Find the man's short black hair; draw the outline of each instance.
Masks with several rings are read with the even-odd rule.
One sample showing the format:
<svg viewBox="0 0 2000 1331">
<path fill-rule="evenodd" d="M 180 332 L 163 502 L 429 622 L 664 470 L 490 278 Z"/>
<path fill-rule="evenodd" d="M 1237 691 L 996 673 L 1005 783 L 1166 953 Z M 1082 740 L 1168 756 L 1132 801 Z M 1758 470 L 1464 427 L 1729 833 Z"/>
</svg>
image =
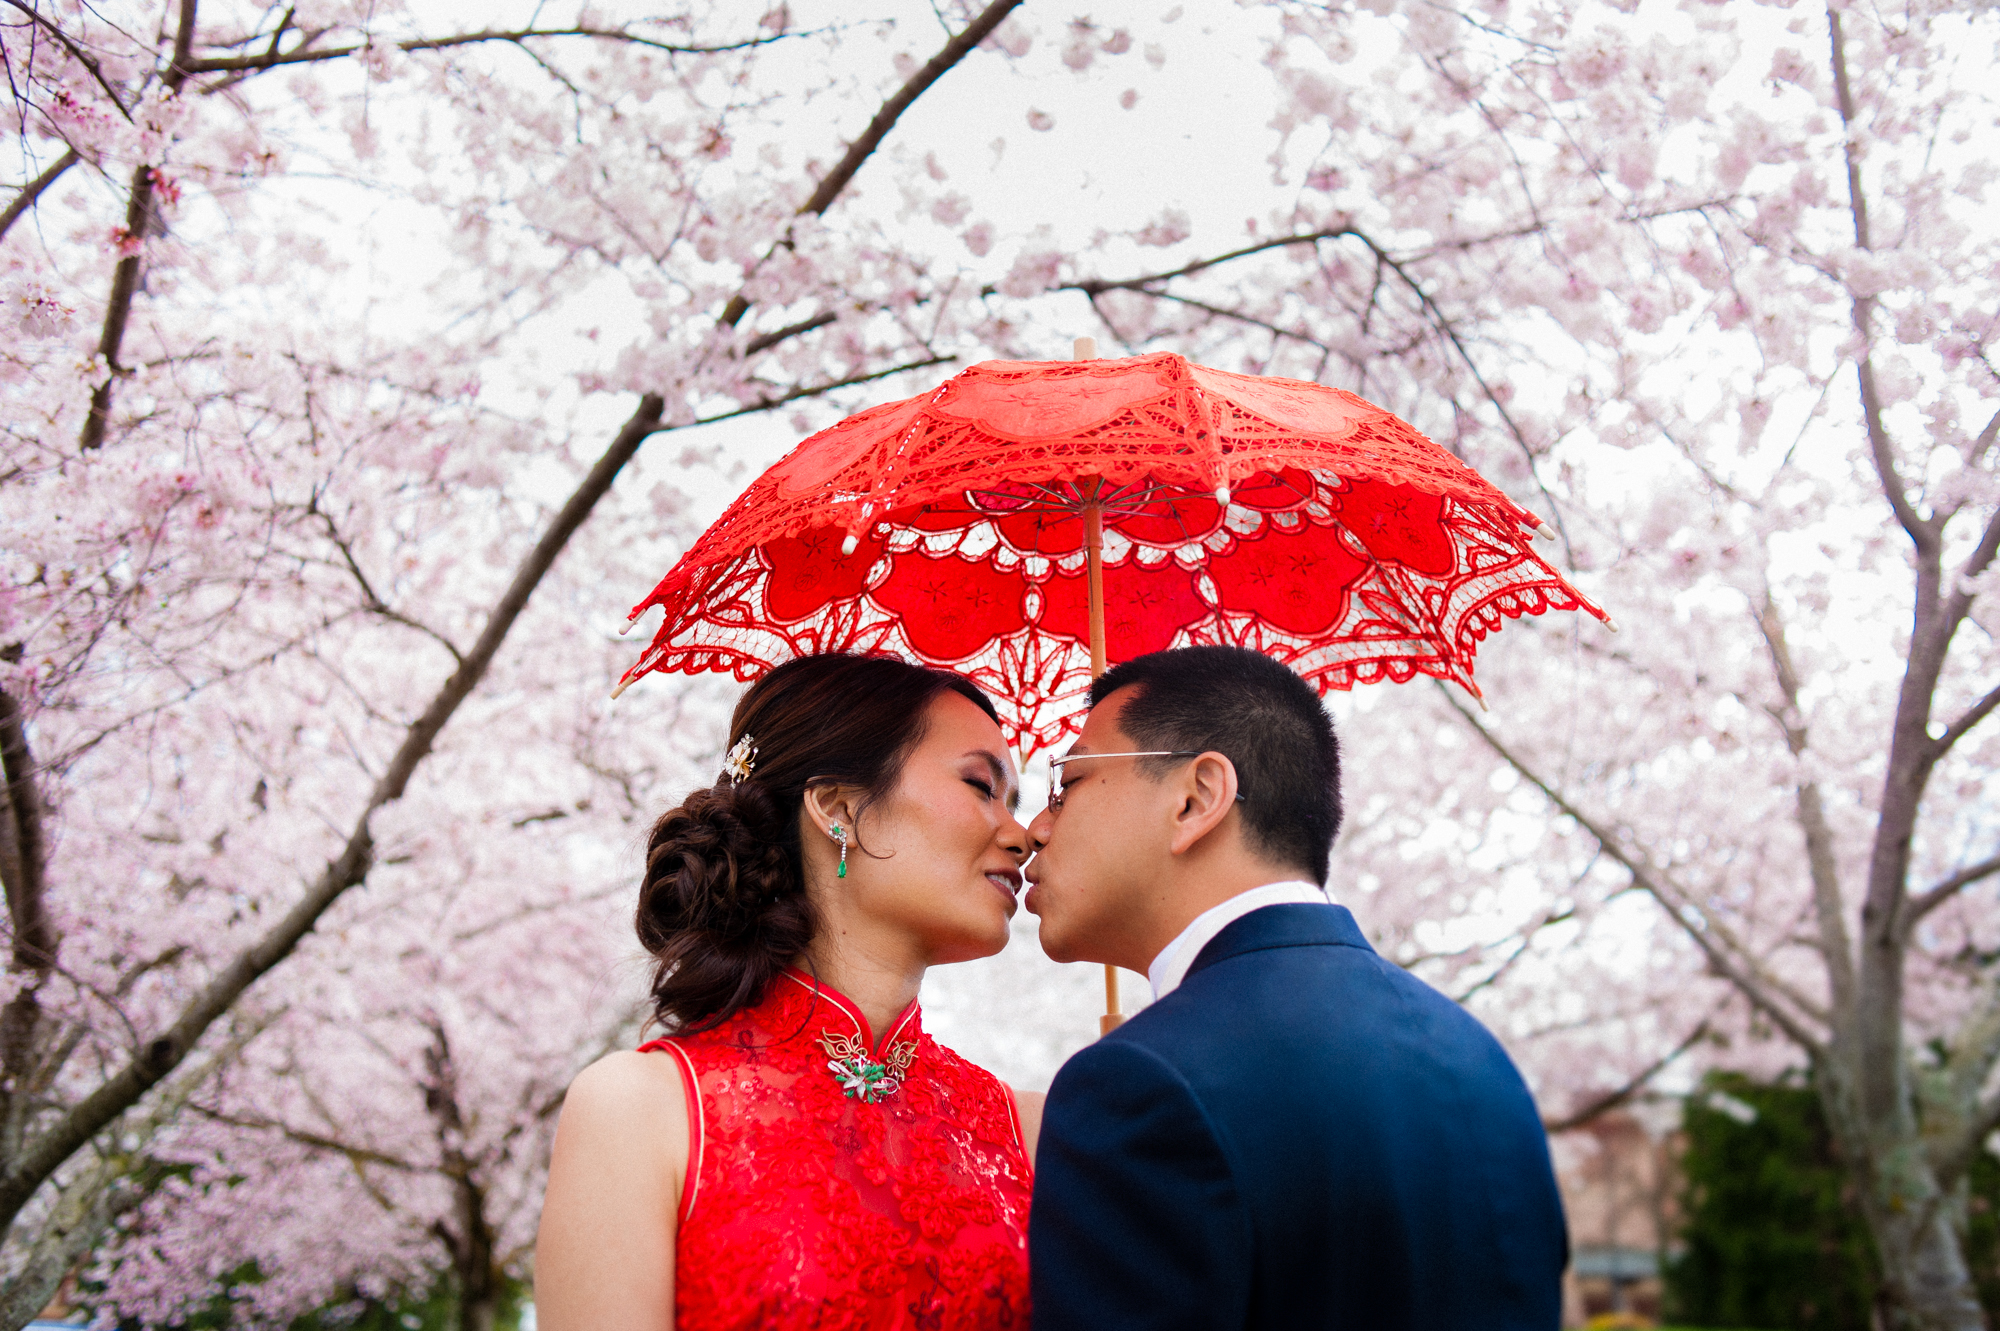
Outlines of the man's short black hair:
<svg viewBox="0 0 2000 1331">
<path fill-rule="evenodd" d="M 1249 847 L 1264 858 L 1301 869 L 1317 883 L 1325 884 L 1330 850 L 1341 820 L 1338 746 L 1331 720 L 1312 688 L 1291 669 L 1256 652 L 1232 646 L 1201 646 L 1151 653 L 1114 666 L 1094 682 L 1090 696 L 1092 707 L 1120 689 L 1131 689 L 1119 725 L 1140 750 L 1221 752 L 1234 764 L 1244 802 L 1241 809 Z M 1161 760 L 1142 760 L 1142 765 L 1162 774 L 1171 764 Z"/>
</svg>

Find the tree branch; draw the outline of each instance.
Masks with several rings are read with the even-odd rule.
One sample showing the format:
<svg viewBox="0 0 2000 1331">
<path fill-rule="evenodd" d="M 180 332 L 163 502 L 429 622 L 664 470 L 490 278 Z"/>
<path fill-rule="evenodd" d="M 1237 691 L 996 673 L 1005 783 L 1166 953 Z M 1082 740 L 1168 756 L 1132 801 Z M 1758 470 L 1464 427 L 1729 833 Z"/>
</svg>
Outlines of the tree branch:
<svg viewBox="0 0 2000 1331">
<path fill-rule="evenodd" d="M 118 93 L 105 76 L 97 60 L 86 52 L 57 25 L 23 0 L 5 0 L 8 4 L 25 14 L 35 23 L 52 35 L 68 54 L 87 70 L 109 98 L 122 117 L 131 122 L 131 116 Z"/>
<path fill-rule="evenodd" d="M 917 98 L 982 42 L 1022 0 L 993 0 L 966 29 L 952 39 L 883 104 L 866 128 L 798 210 L 796 216 L 823 214 L 900 117 Z M 749 308 L 749 299 L 740 293 L 729 301 L 718 321 L 721 326 L 735 327 Z M 790 230 L 770 251 L 791 243 Z"/>
<path fill-rule="evenodd" d="M 956 362 L 956 356 L 933 356 L 819 385 L 797 388 L 776 396 L 763 398 L 735 409 L 687 422 L 688 426 L 705 425 L 773 409 L 795 401 L 818 396 L 843 388 L 873 381 L 914 370 Z"/>
<path fill-rule="evenodd" d="M 1795 787 L 1795 810 L 1806 848 L 1819 934 L 1818 948 L 1827 967 L 1836 1010 L 1845 1011 L 1853 1000 L 1854 964 L 1839 880 L 1838 855 L 1817 782 L 1802 778 Z M 1800 705 L 1800 683 L 1778 612 L 1767 588 L 1757 619 L 1784 702 L 1783 710 L 1773 713 L 1796 760 L 1804 757 L 1809 736 Z"/>
<path fill-rule="evenodd" d="M 1941 1185 L 1948 1188 L 1961 1177 L 1988 1136 L 2000 1129 L 2000 1094 L 1996 1094 L 1979 1108 L 1972 1121 L 1955 1144 L 1934 1157 L 1934 1168 Z"/>
<path fill-rule="evenodd" d="M 1274 336 L 1302 343 L 1325 352 L 1331 350 L 1325 342 L 1309 334 L 1285 328 L 1254 316 L 1210 304 L 1201 300 L 1171 292 L 1147 292 L 1158 299 L 1187 306 L 1219 318 L 1231 320 L 1264 330 Z"/>
<path fill-rule="evenodd" d="M 4 238 L 14 223 L 31 209 L 41 194 L 49 188 L 57 179 L 80 159 L 76 150 L 71 148 L 39 175 L 22 186 L 4 211 L 0 213 L 0 241 Z"/>
<path fill-rule="evenodd" d="M 0 859 L 13 934 L 12 965 L 19 970 L 46 971 L 55 963 L 57 940 L 46 902 L 46 850 L 41 801 L 21 707 L 12 693 L 0 688 L 0 762 L 4 767 L 10 854 Z"/>
<path fill-rule="evenodd" d="M 1619 1087 L 1587 1103 L 1581 1108 L 1559 1119 L 1544 1121 L 1545 1132 L 1552 1135 L 1573 1130 L 1630 1101 L 1660 1072 L 1709 1034 L 1711 1027 L 1709 1018 L 1704 1018 L 1678 1045 Z"/>
<path fill-rule="evenodd" d="M 0 1119 L 11 1137 L 24 1096 L 29 1096 L 37 1042 L 43 1025 L 39 986 L 56 968 L 59 939 L 48 910 L 46 895 L 46 850 L 42 804 L 21 707 L 11 692 L 0 688 L 0 767 L 4 767 L 4 825 L 0 825 L 0 883 L 4 885 L 12 932 L 12 968 L 30 977 L 0 1010 Z M 8 657 L 19 659 L 19 646 L 7 649 Z"/>
<path fill-rule="evenodd" d="M 1621 840 L 1557 791 L 1501 743 L 1499 739 L 1440 685 L 1440 692 L 1451 706 L 1497 755 L 1596 840 L 1606 853 L 1628 871 L 1635 885 L 1655 898 L 1702 952 L 1717 973 L 1732 983 L 1752 1004 L 1765 1013 L 1803 1050 L 1816 1059 L 1823 1053 L 1823 1041 L 1808 1029 L 1800 1016 L 1825 1022 L 1825 1015 L 1783 981 L 1763 973 L 1754 956 L 1727 930 L 1706 916 L 1690 920 L 1689 915 L 1700 915 L 1679 890 L 1669 887 L 1639 855 L 1626 849 Z"/>
<path fill-rule="evenodd" d="M 622 42 L 674 54 L 720 54 L 752 48 L 809 34 L 785 32 L 713 46 L 682 46 L 651 39 L 621 29 L 577 26 L 562 28 L 528 28 L 509 30 L 484 30 L 437 38 L 410 39 L 392 43 L 393 48 L 407 53 L 437 50 L 490 42 L 520 43 L 529 39 L 578 36 Z M 281 66 L 341 59 L 367 51 L 373 43 L 363 42 L 347 46 L 309 49 L 310 37 L 290 51 L 278 52 L 275 48 L 260 55 L 209 58 L 192 62 L 189 73 L 260 71 Z"/>
<path fill-rule="evenodd" d="M 356 1145 L 325 1135 L 294 1127 L 276 1120 L 234 1115 L 204 1105 L 191 1103 L 188 1108 L 209 1120 L 245 1130 L 274 1132 L 297 1144 L 341 1155 L 353 1162 L 371 1163 L 405 1173 L 433 1172 L 425 1167 L 375 1149 Z"/>
<path fill-rule="evenodd" d="M 366 609 L 381 617 L 413 629 L 434 640 L 446 649 L 456 664 L 463 666 L 464 656 L 451 640 L 432 628 L 394 609 L 380 597 L 359 565 L 349 544 L 329 513 L 317 509 L 317 495 L 314 509 L 326 527 L 328 534 L 362 593 Z"/>
<path fill-rule="evenodd" d="M 1909 500 L 1905 483 L 1900 474 L 1882 416 L 1882 409 L 1873 373 L 1871 357 L 1865 350 L 1856 362 L 1866 435 L 1879 483 L 1897 519 L 1919 551 L 1927 554 L 1935 550 L 1938 538 L 1935 524 L 1922 518 Z M 1869 337 L 1873 300 L 1858 297 L 1855 301 L 1855 321 L 1864 338 Z"/>
<path fill-rule="evenodd" d="M 1534 937 L 1543 930 L 1573 918 L 1576 912 L 1574 906 L 1552 909 L 1540 919 L 1521 932 L 1516 948 L 1496 966 L 1461 992 L 1453 996 L 1453 1001 L 1463 1006 L 1476 994 L 1498 983 L 1528 951 Z"/>
<path fill-rule="evenodd" d="M 1977 465 L 2000 436 L 2000 412 L 1996 412 L 1974 441 L 1974 447 L 1970 452 L 1967 459 L 1968 465 Z"/>
<path fill-rule="evenodd" d="M 1924 917 L 1968 886 L 2000 872 L 2000 855 L 1995 855 L 1952 874 L 1929 889 L 1911 898 L 1905 910 L 1906 934 Z"/>
<path fill-rule="evenodd" d="M 1492 388 L 1456 327 L 1404 264 L 1366 234 L 1351 225 L 1277 238 L 1155 274 L 1120 280 L 1089 280 L 1061 285 L 1054 289 L 1080 291 L 1095 303 L 1097 296 L 1116 290 L 1129 290 L 1158 299 L 1168 299 L 1200 308 L 1219 316 L 1257 324 L 1278 335 L 1299 336 L 1238 313 L 1217 309 L 1154 289 L 1157 284 L 1197 273 L 1227 262 L 1273 249 L 1349 237 L 1367 248 L 1380 268 L 1386 268 L 1417 302 L 1427 327 L 1446 341 L 1523 453 L 1534 482 L 1549 504 L 1550 519 L 1561 533 L 1566 549 L 1568 542 L 1561 506 L 1540 476 L 1538 458 L 1527 437 L 1501 397 Z M 1310 338 L 1299 338 L 1325 349 L 1326 344 Z"/>
<path fill-rule="evenodd" d="M 1934 548 L 1938 532 L 1916 512 L 1899 471 L 1885 427 L 1870 355 L 1874 302 L 1871 297 L 1853 297 L 1853 319 L 1864 345 L 1856 362 L 1865 428 L 1877 477 L 1897 519 L 1921 552 Z M 1872 250 L 1866 198 L 1861 179 L 1860 155 L 1855 136 L 1856 109 L 1848 73 L 1840 13 L 1831 3 L 1827 8 L 1837 108 L 1844 128 L 1843 149 L 1855 244 L 1862 250 Z"/>
<path fill-rule="evenodd" d="M 746 356 L 760 352 L 796 336 L 836 322 L 839 316 L 831 311 L 825 311 L 812 317 L 755 337 L 743 348 Z"/>
<path fill-rule="evenodd" d="M 1120 280 L 1091 280 L 1059 286 L 1056 290 L 1076 290 L 1093 297 L 1114 290 L 1139 290 L 1153 284 L 1191 275 L 1212 267 L 1273 249 L 1306 244 L 1347 236 L 1359 236 L 1350 226 L 1277 238 L 1216 256 L 1195 261 L 1176 269 L 1150 275 Z"/>
<path fill-rule="evenodd" d="M 168 1175 L 166 1167 L 129 1143 L 145 1143 L 184 1107 L 190 1096 L 264 1029 L 269 1019 L 241 1025 L 199 1065 L 174 1079 L 140 1112 L 123 1124 L 125 1141 L 111 1142 L 65 1176 L 39 1218 L 36 1233 L 27 1236 L 0 1292 L 0 1327 L 19 1328 L 33 1319 L 55 1293 L 65 1275 L 74 1269 L 78 1259 L 101 1245 L 110 1223 L 121 1213 L 149 1196 Z"/>
<path fill-rule="evenodd" d="M 1969 614 L 1975 597 L 1967 584 L 1987 570 L 2000 555 L 2000 506 L 1996 506 L 1978 543 L 1958 570 L 1957 578 L 1942 606 L 1941 630 L 1948 641 Z M 2000 414 L 1981 436 L 1982 445 L 2000 423 Z"/>
<path fill-rule="evenodd" d="M 1966 1116 L 1956 1131 L 1931 1143 L 1931 1159 L 1941 1188 L 1949 1191 L 1963 1174 L 1987 1137 L 2000 1127 L 2000 1090 L 1982 1102 L 1981 1094 L 2000 1055 L 2000 990 L 1989 994 L 1982 1010 L 1964 1020 L 1952 1039 L 1944 1071 L 1950 1085 L 1953 1102 L 1947 1112 L 1963 1107 Z"/>
<path fill-rule="evenodd" d="M 2000 686 L 1995 686 L 1941 733 L 1934 742 L 1936 755 L 1941 756 L 1990 714 L 2000 705 Z"/>
<path fill-rule="evenodd" d="M 163 81 L 169 92 L 178 93 L 189 76 L 198 0 L 180 0 L 180 11 L 171 63 Z"/>
<path fill-rule="evenodd" d="M 93 389 L 89 410 L 79 438 L 79 449 L 87 453 L 103 446 L 117 380 L 124 371 L 118 360 L 138 284 L 144 243 L 152 216 L 156 172 L 143 162 L 133 168 L 123 240 L 129 248 L 116 265 L 97 351 L 106 378 Z M 186 80 L 195 27 L 198 0 L 181 0 L 173 57 L 162 84 L 176 95 Z"/>
<path fill-rule="evenodd" d="M 60 1118 L 0 1174 L 0 1229 L 11 1223 L 35 1191 L 66 1160 L 184 1061 L 203 1034 L 254 982 L 286 958 L 340 896 L 365 880 L 373 861 L 372 816 L 399 798 L 449 719 L 479 683 L 528 600 L 561 551 L 645 439 L 659 428 L 664 402 L 658 394 L 647 394 L 518 568 L 511 583 L 490 614 L 481 637 L 422 714 L 408 726 L 401 746 L 377 783 L 341 851 L 289 912 L 253 944 L 243 950 L 190 1001 L 168 1030 L 133 1055 L 123 1067 Z"/>
<path fill-rule="evenodd" d="M 372 791 L 341 850 L 285 915 L 221 969 L 182 1009 L 172 1024 L 5 1164 L 0 1176 L 0 1232 L 5 1232 L 42 1185 L 73 1156 L 190 1056 L 198 1041 L 258 979 L 282 962 L 344 893 L 365 881 L 375 858 L 370 822 L 377 811 L 401 798 L 415 772 L 456 710 L 478 685 L 537 585 L 646 438 L 663 431 L 664 398 L 648 392 L 548 527 L 490 613 L 484 631 L 420 717 L 408 725 L 401 744 Z M 986 36 L 1021 0 L 996 0 L 884 106 L 832 175 L 822 180 L 801 213 L 825 209 L 909 104 Z M 935 357 L 815 387 L 792 390 L 708 419 L 722 420 L 950 359 Z M 191 37 L 196 0 L 182 0 L 183 37 Z M 103 441 L 102 419 L 93 402 L 97 443 Z M 176 73 L 184 68 L 177 39 Z M 132 206 L 141 207 L 142 195 L 135 187 Z"/>
</svg>

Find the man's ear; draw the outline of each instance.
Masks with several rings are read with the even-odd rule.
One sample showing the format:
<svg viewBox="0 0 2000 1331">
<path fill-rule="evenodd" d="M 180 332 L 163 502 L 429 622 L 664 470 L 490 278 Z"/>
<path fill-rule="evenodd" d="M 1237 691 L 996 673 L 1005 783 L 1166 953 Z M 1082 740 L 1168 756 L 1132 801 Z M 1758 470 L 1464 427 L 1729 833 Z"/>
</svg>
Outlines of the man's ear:
<svg viewBox="0 0 2000 1331">
<path fill-rule="evenodd" d="M 1237 773 L 1231 760 L 1221 753 L 1210 751 L 1197 756 L 1179 778 L 1179 803 L 1173 818 L 1174 830 L 1169 849 L 1175 855 L 1184 854 L 1212 831 L 1233 811 L 1239 787 Z"/>
</svg>

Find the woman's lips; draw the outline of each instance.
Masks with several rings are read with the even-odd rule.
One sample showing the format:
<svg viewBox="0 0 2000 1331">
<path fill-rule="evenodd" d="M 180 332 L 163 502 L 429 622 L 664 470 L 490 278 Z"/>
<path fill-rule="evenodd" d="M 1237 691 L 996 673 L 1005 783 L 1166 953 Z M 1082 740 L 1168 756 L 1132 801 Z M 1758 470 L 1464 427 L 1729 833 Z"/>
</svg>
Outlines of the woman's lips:
<svg viewBox="0 0 2000 1331">
<path fill-rule="evenodd" d="M 1018 873 L 991 871 L 985 874 L 985 879 L 1006 897 L 1008 904 L 1008 913 L 1011 918 L 1019 904 L 1017 894 L 1020 888 L 1020 878 Z"/>
</svg>

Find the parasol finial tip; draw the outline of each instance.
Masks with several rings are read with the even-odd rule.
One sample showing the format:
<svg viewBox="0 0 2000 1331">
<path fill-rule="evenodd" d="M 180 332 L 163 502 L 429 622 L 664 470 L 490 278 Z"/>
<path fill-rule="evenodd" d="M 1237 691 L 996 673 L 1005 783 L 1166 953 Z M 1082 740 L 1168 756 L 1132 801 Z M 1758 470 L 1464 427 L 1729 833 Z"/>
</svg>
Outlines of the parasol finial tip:
<svg viewBox="0 0 2000 1331">
<path fill-rule="evenodd" d="M 1097 359 L 1097 349 L 1094 337 L 1085 336 L 1075 338 L 1073 344 L 1073 360 L 1080 361 Z"/>
<path fill-rule="evenodd" d="M 1215 487 L 1214 498 L 1219 505 L 1227 507 L 1231 501 L 1231 488 L 1226 482 Z"/>
<path fill-rule="evenodd" d="M 850 531 L 844 538 L 841 545 L 841 555 L 850 556 L 854 554 L 858 547 L 858 535 Z"/>
</svg>

